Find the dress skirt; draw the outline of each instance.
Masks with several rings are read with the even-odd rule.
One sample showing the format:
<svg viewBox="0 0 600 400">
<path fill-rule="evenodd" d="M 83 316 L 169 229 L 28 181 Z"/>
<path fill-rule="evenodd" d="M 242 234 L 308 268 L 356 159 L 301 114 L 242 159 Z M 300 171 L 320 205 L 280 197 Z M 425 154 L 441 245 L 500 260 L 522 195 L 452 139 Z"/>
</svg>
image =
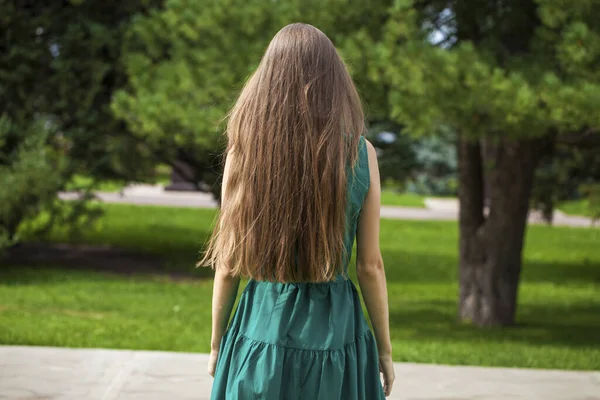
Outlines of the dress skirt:
<svg viewBox="0 0 600 400">
<path fill-rule="evenodd" d="M 357 290 L 351 280 L 340 277 L 335 281 L 326 283 L 275 283 L 250 280 L 244 290 L 233 318 L 222 340 L 213 384 L 211 400 L 239 400 L 243 399 L 286 400 L 302 399 L 319 400 L 370 400 L 385 399 L 379 375 L 377 347 L 363 313 Z"/>
</svg>

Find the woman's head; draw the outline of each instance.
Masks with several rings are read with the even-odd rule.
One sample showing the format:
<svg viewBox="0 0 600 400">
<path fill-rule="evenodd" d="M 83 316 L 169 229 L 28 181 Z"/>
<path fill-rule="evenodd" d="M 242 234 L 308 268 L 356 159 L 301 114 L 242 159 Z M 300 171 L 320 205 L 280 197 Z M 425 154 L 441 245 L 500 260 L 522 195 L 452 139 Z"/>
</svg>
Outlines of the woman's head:
<svg viewBox="0 0 600 400">
<path fill-rule="evenodd" d="M 355 135 L 361 135 L 364 118 L 358 95 L 347 71 L 333 44 L 325 34 L 311 25 L 297 23 L 286 26 L 275 35 L 268 47 L 257 70 L 248 81 L 231 113 L 228 128 L 228 136 L 230 148 L 238 146 L 242 149 L 246 148 L 242 142 L 246 140 L 254 140 L 256 136 L 269 134 L 280 128 L 290 135 L 310 137 L 315 140 L 327 140 L 329 135 L 339 136 L 340 132 Z M 254 125 L 254 129 L 246 128 L 247 123 Z M 283 126 L 287 123 L 291 124 L 293 129 Z"/>
<path fill-rule="evenodd" d="M 232 157 L 226 192 L 216 229 L 202 263 L 230 269 L 231 274 L 276 281 L 324 281 L 332 279 L 343 270 L 346 193 L 346 168 L 356 160 L 358 140 L 364 129 L 364 117 L 358 94 L 344 64 L 332 43 L 321 31 L 310 25 L 297 23 L 286 26 L 272 39 L 256 71 L 249 79 L 230 113 L 227 126 L 228 150 Z"/>
</svg>

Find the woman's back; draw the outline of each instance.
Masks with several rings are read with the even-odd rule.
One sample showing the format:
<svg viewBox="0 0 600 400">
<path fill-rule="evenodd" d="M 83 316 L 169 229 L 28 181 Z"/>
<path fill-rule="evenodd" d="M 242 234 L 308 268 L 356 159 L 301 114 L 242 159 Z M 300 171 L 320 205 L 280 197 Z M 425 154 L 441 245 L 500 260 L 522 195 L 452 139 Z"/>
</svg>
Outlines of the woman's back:
<svg viewBox="0 0 600 400">
<path fill-rule="evenodd" d="M 364 317 L 356 288 L 350 280 L 340 274 L 333 282 L 313 283 L 284 283 L 250 280 L 243 293 L 230 327 L 223 340 L 213 388 L 213 399 L 369 399 L 384 398 L 377 369 L 378 359 L 374 340 Z M 358 219 L 369 185 L 368 155 L 365 141 L 362 137 L 359 143 L 358 159 L 353 171 L 349 171 L 347 196 L 345 245 L 346 253 L 344 260 L 346 272 L 355 238 Z"/>
<path fill-rule="evenodd" d="M 363 137 L 364 116 L 358 95 L 346 68 L 330 40 L 316 28 L 303 24 L 292 24 L 282 29 L 271 42 L 257 70 L 248 81 L 230 114 L 227 128 L 228 150 L 223 180 L 222 205 L 215 230 L 202 263 L 216 268 L 213 297 L 213 327 L 209 371 L 215 378 L 211 399 L 380 399 L 390 390 L 393 379 L 385 277 L 379 246 L 379 178 L 375 150 Z M 357 275 L 375 331 L 375 339 L 365 319 L 356 287 L 348 277 L 348 267 L 355 238 L 357 242 Z M 249 279 L 232 321 L 228 324 L 241 276 Z M 385 377 L 383 390 L 379 376 L 379 365 Z"/>
</svg>

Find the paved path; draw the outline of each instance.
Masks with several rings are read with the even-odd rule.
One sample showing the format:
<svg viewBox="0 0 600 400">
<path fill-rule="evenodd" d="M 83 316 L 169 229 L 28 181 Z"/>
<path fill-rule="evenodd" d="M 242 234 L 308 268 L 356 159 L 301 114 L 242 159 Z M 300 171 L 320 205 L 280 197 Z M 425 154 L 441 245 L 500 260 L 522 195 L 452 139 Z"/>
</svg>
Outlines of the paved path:
<svg viewBox="0 0 600 400">
<path fill-rule="evenodd" d="M 207 355 L 203 354 L 87 349 L 67 349 L 35 347 L 0 346 L 0 399 L 17 400 L 204 400 L 209 398 L 212 379 L 206 372 Z M 422 400 L 426 399 L 449 400 L 600 400 L 600 372 L 577 372 L 494 368 L 456 367 L 402 363 L 396 363 L 395 367 L 397 378 L 391 400 Z"/>
<path fill-rule="evenodd" d="M 96 194 L 98 198 L 107 203 L 122 203 L 144 205 L 156 205 L 184 207 L 213 208 L 217 206 L 211 194 L 192 192 L 165 192 L 161 186 L 141 185 L 134 185 L 127 188 L 121 193 L 110 193 L 100 192 Z M 458 205 L 455 199 L 426 199 L 426 208 L 420 208 L 385 206 L 381 206 L 381 217 L 392 219 L 419 220 L 456 220 L 458 216 Z M 553 224 L 558 225 L 582 227 L 588 227 L 592 225 L 589 218 L 566 215 L 556 211 Z M 531 213 L 529 223 L 543 223 L 538 215 Z M 64 199 L 73 199 L 77 198 L 77 193 L 63 193 L 59 196 Z"/>
</svg>

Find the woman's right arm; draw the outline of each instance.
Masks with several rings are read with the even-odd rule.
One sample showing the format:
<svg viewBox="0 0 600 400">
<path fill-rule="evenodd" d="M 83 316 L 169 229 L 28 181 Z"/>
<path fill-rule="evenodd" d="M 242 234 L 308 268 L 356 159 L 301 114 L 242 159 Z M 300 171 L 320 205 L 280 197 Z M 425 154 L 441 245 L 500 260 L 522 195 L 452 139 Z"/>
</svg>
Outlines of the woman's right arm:
<svg viewBox="0 0 600 400">
<path fill-rule="evenodd" d="M 390 394 L 394 379 L 394 374 L 391 356 L 392 350 L 389 327 L 389 314 L 386 279 L 383 261 L 379 246 L 380 206 L 381 192 L 379 171 L 376 152 L 371 143 L 367 141 L 370 176 L 370 186 L 364 201 L 358 223 L 357 236 L 357 275 L 364 301 L 373 327 L 379 355 L 380 369 L 384 379 L 384 390 L 386 397 Z"/>
</svg>

